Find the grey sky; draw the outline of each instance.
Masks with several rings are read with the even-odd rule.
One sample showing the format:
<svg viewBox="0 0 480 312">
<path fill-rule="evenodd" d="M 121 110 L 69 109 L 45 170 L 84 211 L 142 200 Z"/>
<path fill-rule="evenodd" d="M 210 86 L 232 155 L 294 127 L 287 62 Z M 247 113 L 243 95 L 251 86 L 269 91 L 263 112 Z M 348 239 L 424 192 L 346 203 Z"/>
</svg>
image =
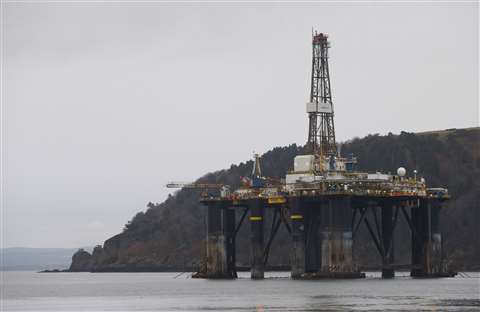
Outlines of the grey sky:
<svg viewBox="0 0 480 312">
<path fill-rule="evenodd" d="M 73 247 L 96 244 L 121 231 L 124 224 L 149 201 L 162 202 L 169 192 L 163 185 L 170 180 L 192 180 L 206 173 L 249 159 L 253 151 L 264 152 L 276 146 L 305 142 L 307 126 L 305 104 L 308 98 L 311 55 L 311 28 L 328 33 L 332 43 L 330 64 L 338 140 L 374 133 L 417 131 L 477 126 L 478 120 L 478 3 L 450 4 L 407 3 L 387 4 L 260 4 L 62 3 L 10 3 L 4 4 L 4 74 L 3 114 L 4 186 L 2 197 L 5 211 L 4 246 Z"/>
</svg>

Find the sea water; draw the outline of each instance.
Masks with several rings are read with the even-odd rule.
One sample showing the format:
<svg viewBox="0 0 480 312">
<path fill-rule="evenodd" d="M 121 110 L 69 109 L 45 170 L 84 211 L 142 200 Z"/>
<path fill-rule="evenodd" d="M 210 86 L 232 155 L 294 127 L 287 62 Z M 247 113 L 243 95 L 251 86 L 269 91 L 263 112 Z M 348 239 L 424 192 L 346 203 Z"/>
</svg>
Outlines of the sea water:
<svg viewBox="0 0 480 312">
<path fill-rule="evenodd" d="M 267 273 L 265 280 L 250 280 L 248 272 L 241 273 L 237 280 L 214 280 L 192 279 L 189 273 L 40 273 L 31 272 L 2 272 L 1 285 L 2 296 L 0 310 L 5 311 L 202 311 L 350 311 L 363 310 L 367 311 L 404 310 L 429 311 L 480 311 L 480 273 L 465 273 L 454 278 L 418 279 L 409 278 L 408 273 L 397 273 L 396 279 L 382 280 L 378 272 L 367 272 L 366 279 L 342 280 L 318 280 L 314 281 L 290 280 L 288 272 L 277 272 Z"/>
</svg>

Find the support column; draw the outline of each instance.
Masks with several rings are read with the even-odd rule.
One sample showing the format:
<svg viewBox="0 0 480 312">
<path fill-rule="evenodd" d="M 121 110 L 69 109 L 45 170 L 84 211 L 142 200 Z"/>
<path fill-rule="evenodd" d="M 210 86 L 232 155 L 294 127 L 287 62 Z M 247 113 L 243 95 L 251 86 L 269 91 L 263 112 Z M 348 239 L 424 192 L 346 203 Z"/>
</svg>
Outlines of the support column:
<svg viewBox="0 0 480 312">
<path fill-rule="evenodd" d="M 382 278 L 393 278 L 395 274 L 394 269 L 392 266 L 394 259 L 393 235 L 394 226 L 393 205 L 389 202 L 383 202 L 380 207 L 381 211 L 381 227 L 382 237 L 381 235 L 383 251 L 382 260 Z"/>
<path fill-rule="evenodd" d="M 210 278 L 228 278 L 227 260 L 226 239 L 222 224 L 222 205 L 219 203 L 212 203 L 208 205 L 207 220 L 207 251 L 206 270 L 205 277 Z"/>
<path fill-rule="evenodd" d="M 412 264 L 411 277 L 427 277 L 448 276 L 450 275 L 444 268 L 442 256 L 442 248 L 441 235 L 439 227 L 439 216 L 441 205 L 440 201 L 436 199 L 421 199 L 419 207 L 415 207 L 411 208 L 412 238 Z"/>
<path fill-rule="evenodd" d="M 251 239 L 251 279 L 264 279 L 264 221 L 264 210 L 263 203 L 261 199 L 254 199 L 249 202 L 250 206 Z"/>
<path fill-rule="evenodd" d="M 322 235 L 321 262 L 321 270 L 320 275 L 330 277 L 351 278 L 364 277 L 364 275 L 355 270 L 353 262 L 352 247 L 352 212 L 351 201 L 348 197 L 330 198 L 321 208 Z"/>
<path fill-rule="evenodd" d="M 236 224 L 235 217 L 235 208 L 223 209 L 223 220 L 224 230 L 226 242 L 226 252 L 227 260 L 226 258 L 227 266 L 227 275 L 232 278 L 237 278 L 236 263 L 236 254 L 235 231 Z"/>
<path fill-rule="evenodd" d="M 291 277 L 295 279 L 296 278 L 301 278 L 305 272 L 305 245 L 304 208 L 302 205 L 302 201 L 297 197 L 290 197 L 289 200 L 290 213 L 291 227 L 292 245 L 290 258 L 291 264 Z"/>
<path fill-rule="evenodd" d="M 434 200 L 430 202 L 430 221 L 431 235 L 430 242 L 431 264 L 431 271 L 436 274 L 445 274 L 447 270 L 446 270 L 444 261 L 443 256 L 443 252 L 442 247 L 443 247 L 441 231 L 440 230 L 440 220 L 441 204 L 438 200 Z"/>
<path fill-rule="evenodd" d="M 320 243 L 321 239 L 319 231 L 320 205 L 320 201 L 315 201 L 304 205 L 304 210 L 305 244 L 305 273 L 317 273 L 321 268 L 321 262 Z"/>
</svg>

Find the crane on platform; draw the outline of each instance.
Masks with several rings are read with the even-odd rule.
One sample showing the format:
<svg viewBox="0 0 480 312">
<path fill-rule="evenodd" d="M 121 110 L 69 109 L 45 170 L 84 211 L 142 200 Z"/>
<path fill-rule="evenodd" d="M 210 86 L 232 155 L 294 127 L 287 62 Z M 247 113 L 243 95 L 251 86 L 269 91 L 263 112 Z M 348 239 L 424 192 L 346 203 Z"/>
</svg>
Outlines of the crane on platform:
<svg viewBox="0 0 480 312">
<path fill-rule="evenodd" d="M 219 190 L 222 197 L 228 196 L 230 193 L 230 186 L 224 184 L 216 183 L 184 182 L 170 182 L 166 184 L 167 189 L 168 188 L 184 189 L 198 189 L 206 191 L 207 190 Z"/>
<path fill-rule="evenodd" d="M 252 172 L 250 177 L 241 177 L 242 182 L 247 186 L 249 187 L 256 188 L 260 188 L 265 186 L 266 178 L 262 177 L 260 161 L 260 157 L 258 153 L 254 153 L 253 157 L 253 161 Z"/>
<path fill-rule="evenodd" d="M 225 186 L 224 184 L 208 183 L 185 182 L 170 182 L 166 184 L 167 189 L 168 188 L 179 188 L 200 189 L 219 189 Z"/>
</svg>

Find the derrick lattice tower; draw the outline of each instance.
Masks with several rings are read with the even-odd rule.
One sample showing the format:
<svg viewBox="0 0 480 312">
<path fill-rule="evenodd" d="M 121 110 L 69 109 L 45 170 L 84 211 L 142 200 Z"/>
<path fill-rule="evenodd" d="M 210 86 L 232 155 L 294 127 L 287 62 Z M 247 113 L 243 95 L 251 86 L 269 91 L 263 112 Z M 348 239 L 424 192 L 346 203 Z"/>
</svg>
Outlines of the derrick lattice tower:
<svg viewBox="0 0 480 312">
<path fill-rule="evenodd" d="M 313 52 L 312 59 L 311 85 L 310 102 L 307 103 L 307 111 L 309 119 L 309 124 L 308 145 L 312 154 L 319 158 L 327 158 L 337 155 L 337 149 L 335 140 L 334 119 L 328 60 L 328 49 L 330 47 L 327 34 L 314 32 L 312 39 L 312 48 Z"/>
</svg>

